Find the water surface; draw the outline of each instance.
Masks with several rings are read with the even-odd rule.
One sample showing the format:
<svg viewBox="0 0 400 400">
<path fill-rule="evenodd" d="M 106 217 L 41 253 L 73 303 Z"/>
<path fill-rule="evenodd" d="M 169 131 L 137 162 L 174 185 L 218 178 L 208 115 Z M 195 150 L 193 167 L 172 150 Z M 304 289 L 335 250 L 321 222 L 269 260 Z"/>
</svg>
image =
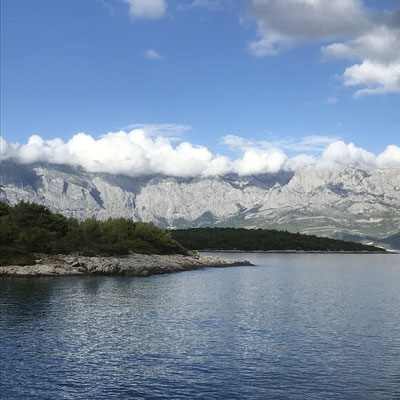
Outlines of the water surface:
<svg viewBox="0 0 400 400">
<path fill-rule="evenodd" d="M 400 255 L 286 254 L 228 254 L 229 258 L 249 258 L 257 267 L 212 268 L 147 278 L 107 277 L 1 278 L 0 311 L 1 335 L 0 367 L 1 371 L 0 398 L 11 399 L 292 399 L 400 399 Z"/>
</svg>

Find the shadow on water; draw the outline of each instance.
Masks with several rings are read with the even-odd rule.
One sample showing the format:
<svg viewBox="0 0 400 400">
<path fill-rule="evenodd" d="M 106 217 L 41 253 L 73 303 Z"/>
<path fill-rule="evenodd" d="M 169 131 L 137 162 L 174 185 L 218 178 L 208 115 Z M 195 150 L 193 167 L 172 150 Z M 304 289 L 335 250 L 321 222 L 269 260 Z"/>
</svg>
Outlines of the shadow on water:
<svg viewBox="0 0 400 400">
<path fill-rule="evenodd" d="M 53 294 L 54 286 L 53 278 L 24 278 L 20 277 L 16 278 L 6 277 L 0 278 L 0 320 L 2 324 L 22 324 L 28 321 L 44 318 L 49 311 L 51 306 L 51 299 Z M 18 319 L 13 317 L 18 315 Z"/>
</svg>

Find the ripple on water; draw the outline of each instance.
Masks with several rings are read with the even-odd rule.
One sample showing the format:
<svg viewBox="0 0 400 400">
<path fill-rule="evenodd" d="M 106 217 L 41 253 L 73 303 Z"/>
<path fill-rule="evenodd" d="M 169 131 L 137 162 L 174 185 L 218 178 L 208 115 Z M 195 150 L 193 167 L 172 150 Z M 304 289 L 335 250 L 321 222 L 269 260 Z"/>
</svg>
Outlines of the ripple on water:
<svg viewBox="0 0 400 400">
<path fill-rule="evenodd" d="M 259 266 L 222 269 L 208 269 L 147 278 L 111 277 L 2 278 L 0 301 L 1 343 L 1 397 L 7 399 L 169 399 L 174 398 L 201 399 L 400 399 L 400 255 L 358 255 L 228 254 L 231 258 L 245 257 Z"/>
</svg>

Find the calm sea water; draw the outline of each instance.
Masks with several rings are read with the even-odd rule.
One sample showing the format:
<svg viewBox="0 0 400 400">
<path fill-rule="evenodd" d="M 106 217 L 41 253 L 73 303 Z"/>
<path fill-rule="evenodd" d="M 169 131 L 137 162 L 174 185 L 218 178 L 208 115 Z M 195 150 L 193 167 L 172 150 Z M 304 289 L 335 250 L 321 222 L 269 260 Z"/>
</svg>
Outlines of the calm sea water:
<svg viewBox="0 0 400 400">
<path fill-rule="evenodd" d="M 0 302 L 1 342 L 0 364 L 1 374 L 0 399 L 282 399 L 400 399 L 400 255 L 352 255 L 230 254 L 231 258 L 247 258 L 258 266 L 200 270 L 146 278 L 107 277 L 2 278 Z"/>
</svg>

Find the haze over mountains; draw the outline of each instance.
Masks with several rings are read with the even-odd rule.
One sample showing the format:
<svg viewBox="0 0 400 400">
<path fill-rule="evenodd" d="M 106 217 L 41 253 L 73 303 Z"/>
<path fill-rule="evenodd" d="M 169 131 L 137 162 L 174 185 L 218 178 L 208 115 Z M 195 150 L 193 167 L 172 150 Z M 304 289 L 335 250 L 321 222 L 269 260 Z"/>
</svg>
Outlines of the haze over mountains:
<svg viewBox="0 0 400 400">
<path fill-rule="evenodd" d="M 45 163 L 23 164 L 10 159 L 2 162 L 0 199 L 13 205 L 21 200 L 42 204 L 56 212 L 82 219 L 92 216 L 102 219 L 110 217 L 125 217 L 140 221 L 151 221 L 159 226 L 168 228 L 208 226 L 250 227 L 271 228 L 355 240 L 371 240 L 391 245 L 396 248 L 398 244 L 400 228 L 400 179 L 399 168 L 364 170 L 353 168 L 326 168 L 312 167 L 291 171 L 242 176 L 233 173 L 220 176 L 198 177 L 179 177 L 156 175 L 134 177 L 98 172 L 87 172 L 83 168 Z"/>
</svg>

